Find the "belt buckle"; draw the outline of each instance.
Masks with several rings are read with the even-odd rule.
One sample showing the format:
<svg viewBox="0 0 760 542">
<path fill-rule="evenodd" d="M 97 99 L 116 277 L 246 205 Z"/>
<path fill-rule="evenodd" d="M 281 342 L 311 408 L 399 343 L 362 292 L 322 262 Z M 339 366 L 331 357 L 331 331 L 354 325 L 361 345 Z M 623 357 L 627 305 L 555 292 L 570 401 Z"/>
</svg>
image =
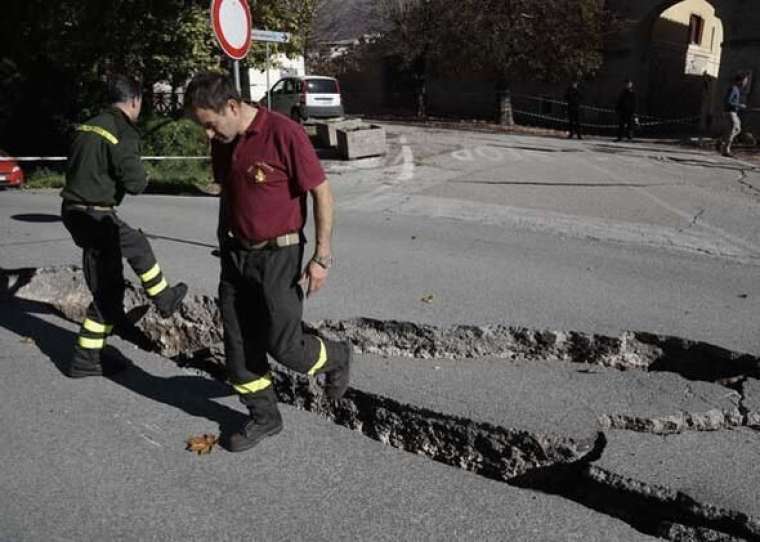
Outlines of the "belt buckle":
<svg viewBox="0 0 760 542">
<path fill-rule="evenodd" d="M 277 237 L 274 241 L 277 247 L 280 248 L 291 246 L 296 244 L 300 241 L 300 237 L 299 233 L 295 232 L 290 232 Z"/>
</svg>

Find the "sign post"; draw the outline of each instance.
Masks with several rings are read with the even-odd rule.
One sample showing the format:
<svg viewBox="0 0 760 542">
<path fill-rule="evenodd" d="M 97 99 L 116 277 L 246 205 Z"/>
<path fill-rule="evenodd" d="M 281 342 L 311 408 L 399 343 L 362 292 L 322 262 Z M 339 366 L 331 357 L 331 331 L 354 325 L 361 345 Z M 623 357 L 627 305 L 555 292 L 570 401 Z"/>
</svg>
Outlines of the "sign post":
<svg viewBox="0 0 760 542">
<path fill-rule="evenodd" d="M 225 54 L 234 60 L 234 69 L 235 83 L 237 90 L 241 92 L 239 64 L 239 60 L 245 58 L 251 46 L 251 15 L 247 0 L 211 0 L 211 24 L 218 42 Z"/>
<path fill-rule="evenodd" d="M 267 108 L 271 109 L 270 75 L 270 43 L 289 43 L 291 35 L 289 33 L 257 29 L 253 29 L 251 33 L 251 38 L 255 41 L 262 41 L 266 43 L 266 55 L 267 59 L 266 68 Z"/>
</svg>

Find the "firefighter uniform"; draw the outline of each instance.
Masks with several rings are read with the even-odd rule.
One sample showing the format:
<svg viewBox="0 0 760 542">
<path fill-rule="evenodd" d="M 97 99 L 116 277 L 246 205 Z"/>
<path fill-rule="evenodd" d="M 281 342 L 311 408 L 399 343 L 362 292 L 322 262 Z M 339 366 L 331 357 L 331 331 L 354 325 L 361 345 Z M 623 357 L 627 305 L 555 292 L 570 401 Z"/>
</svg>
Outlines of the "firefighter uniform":
<svg viewBox="0 0 760 542">
<path fill-rule="evenodd" d="M 212 161 L 215 179 L 222 185 L 220 223 L 221 271 L 219 294 L 224 330 L 225 357 L 230 380 L 244 405 L 248 407 L 251 418 L 241 431 L 231 436 L 227 445 L 231 451 L 241 451 L 253 447 L 261 438 L 280 432 L 282 421 L 277 405 L 267 354 L 283 365 L 299 373 L 313 375 L 325 372 L 325 390 L 328 397 L 337 401 L 344 393 L 348 385 L 351 344 L 330 341 L 302 331 L 303 292 L 299 284 L 303 264 L 307 193 L 326 180 L 315 152 L 302 127 L 283 116 L 260 107 L 246 132 L 230 144 L 212 143 Z"/>
<path fill-rule="evenodd" d="M 125 259 L 138 276 L 146 292 L 162 315 L 166 317 L 174 312 L 186 294 L 187 288 L 182 282 L 170 288 L 144 234 L 132 228 L 117 216 L 115 209 L 127 194 L 139 194 L 147 185 L 147 178 L 140 159 L 138 132 L 129 119 L 120 109 L 113 107 L 79 126 L 71 148 L 66 175 L 66 184 L 61 193 L 63 200 L 61 213 L 64 224 L 76 244 L 83 249 L 83 273 L 93 298 L 80 329 L 72 361 L 67 370 L 69 376 L 78 377 L 102 374 L 101 356 L 108 336 L 124 317 L 123 304 L 125 289 L 122 260 Z"/>
</svg>

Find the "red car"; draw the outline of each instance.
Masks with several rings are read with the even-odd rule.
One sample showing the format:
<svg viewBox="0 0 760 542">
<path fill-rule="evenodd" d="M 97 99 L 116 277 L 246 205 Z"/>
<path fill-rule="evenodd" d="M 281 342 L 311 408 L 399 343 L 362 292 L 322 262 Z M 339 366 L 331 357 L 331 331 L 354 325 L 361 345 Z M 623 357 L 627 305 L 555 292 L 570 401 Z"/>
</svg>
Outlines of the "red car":
<svg viewBox="0 0 760 542">
<path fill-rule="evenodd" d="M 0 150 L 0 187 L 6 187 L 4 186 L 20 188 L 24 183 L 24 174 L 17 162 L 4 151 Z"/>
</svg>

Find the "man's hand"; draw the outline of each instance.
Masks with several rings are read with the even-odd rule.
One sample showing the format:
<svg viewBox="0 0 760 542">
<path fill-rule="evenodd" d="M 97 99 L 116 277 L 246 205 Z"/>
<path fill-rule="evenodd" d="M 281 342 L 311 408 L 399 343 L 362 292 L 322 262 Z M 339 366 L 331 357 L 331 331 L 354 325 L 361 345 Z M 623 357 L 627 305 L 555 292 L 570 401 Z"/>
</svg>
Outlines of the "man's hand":
<svg viewBox="0 0 760 542">
<path fill-rule="evenodd" d="M 325 283 L 327 278 L 328 272 L 326 268 L 310 259 L 303 273 L 300 281 L 304 288 L 307 297 L 321 289 Z"/>
</svg>

